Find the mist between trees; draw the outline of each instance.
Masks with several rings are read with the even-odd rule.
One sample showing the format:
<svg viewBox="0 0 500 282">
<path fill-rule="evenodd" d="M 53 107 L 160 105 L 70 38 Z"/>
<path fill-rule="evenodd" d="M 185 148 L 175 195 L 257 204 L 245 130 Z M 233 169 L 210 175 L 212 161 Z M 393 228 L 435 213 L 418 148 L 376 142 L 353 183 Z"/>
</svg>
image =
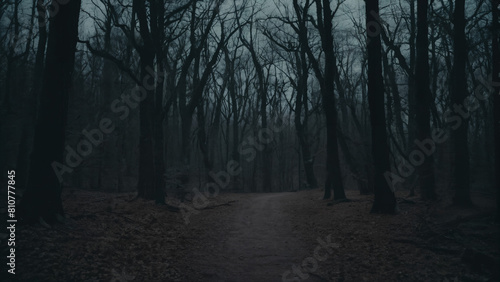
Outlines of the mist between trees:
<svg viewBox="0 0 500 282">
<path fill-rule="evenodd" d="M 230 159 L 223 170 L 216 172 L 211 171 L 207 173 L 211 179 L 203 187 L 202 192 L 197 188 L 191 189 L 192 197 L 192 207 L 183 203 L 179 204 L 179 208 L 183 217 L 185 224 L 189 224 L 189 219 L 191 215 L 200 213 L 197 210 L 205 208 L 209 205 L 210 199 L 219 195 L 220 189 L 225 190 L 229 188 L 230 182 L 235 180 L 242 172 L 240 163 L 233 159 Z M 265 145 L 269 144 L 274 141 L 274 136 L 282 130 L 285 123 L 283 119 L 279 119 L 269 124 L 267 128 L 260 128 L 255 136 L 247 136 L 238 147 L 238 153 L 245 158 L 243 159 L 248 163 L 253 162 L 257 156 L 257 152 L 261 152 L 265 149 Z"/>
<path fill-rule="evenodd" d="M 449 140 L 451 130 L 456 130 L 464 124 L 464 120 L 469 119 L 474 112 L 480 108 L 480 102 L 487 101 L 494 86 L 499 87 L 500 83 L 492 81 L 490 76 L 489 80 L 480 79 L 481 84 L 476 87 L 473 94 L 460 105 L 454 104 L 452 109 L 447 110 L 444 114 L 444 119 L 445 124 L 448 128 L 443 129 L 437 128 L 432 130 L 431 136 L 423 140 L 415 139 L 413 143 L 417 146 L 407 155 L 405 159 L 400 159 L 396 162 L 395 167 L 392 167 L 391 171 L 386 171 L 384 176 L 394 192 L 396 186 L 405 181 L 405 179 L 411 176 L 416 172 L 416 168 L 424 163 L 425 159 L 436 152 L 437 146 Z"/>
<path fill-rule="evenodd" d="M 1 45 L 0 74 L 2 128 L 3 168 L 16 168 L 21 189 L 34 192 L 28 199 L 46 199 L 33 205 L 28 214 L 54 219 L 64 211 L 58 199 L 63 186 L 114 192 L 137 191 L 139 197 L 164 203 L 165 196 L 183 198 L 194 187 L 201 189 L 234 160 L 242 171 L 226 186 L 229 192 L 277 192 L 319 188 L 324 189 L 324 199 L 345 200 L 345 188 L 356 189 L 363 194 L 375 194 L 372 212 L 392 213 L 397 210 L 394 193 L 384 175 L 390 170 L 401 188 L 428 200 L 453 198 L 454 204 L 470 206 L 470 189 L 494 191 L 499 139 L 498 116 L 498 85 L 494 83 L 486 91 L 492 99 L 479 99 L 473 109 L 462 109 L 467 116 L 450 134 L 449 141 L 431 147 L 426 143 L 436 130 L 444 129 L 456 115 L 449 116 L 447 109 L 460 104 L 482 83 L 479 73 L 492 73 L 493 81 L 498 81 L 498 16 L 495 1 L 457 1 L 452 8 L 441 1 L 369 1 L 363 6 L 354 1 L 295 0 L 291 1 L 131 1 L 127 3 L 111 0 L 82 3 L 78 0 L 21 2 L 17 0 L 0 4 Z M 278 116 L 284 123 L 268 142 L 256 142 L 260 131 L 269 127 Z M 416 172 L 391 170 L 402 166 L 423 151 L 422 164 L 412 164 Z"/>
</svg>

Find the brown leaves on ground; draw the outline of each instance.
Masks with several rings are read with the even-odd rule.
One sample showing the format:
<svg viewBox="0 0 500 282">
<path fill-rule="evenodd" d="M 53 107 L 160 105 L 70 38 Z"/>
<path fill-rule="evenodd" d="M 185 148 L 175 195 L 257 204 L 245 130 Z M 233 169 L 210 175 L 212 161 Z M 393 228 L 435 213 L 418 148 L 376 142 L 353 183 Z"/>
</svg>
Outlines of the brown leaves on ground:
<svg viewBox="0 0 500 282">
<path fill-rule="evenodd" d="M 230 236 L 225 218 L 238 210 L 239 201 L 246 194 L 222 194 L 209 202 L 213 209 L 203 210 L 193 216 L 190 224 L 186 226 L 181 213 L 169 212 L 165 206 L 155 205 L 153 201 L 137 199 L 131 194 L 113 194 L 76 190 L 68 190 L 62 196 L 68 218 L 65 223 L 48 228 L 39 224 L 32 226 L 18 226 L 17 231 L 16 267 L 17 279 L 33 281 L 186 281 L 186 277 L 204 277 L 196 274 L 197 268 L 187 259 L 195 252 L 208 252 L 224 236 Z M 451 208 L 442 208 L 412 199 L 415 203 L 399 200 L 400 215 L 377 215 L 369 213 L 373 197 L 358 195 L 356 191 L 348 191 L 348 197 L 353 201 L 327 206 L 327 201 L 320 200 L 323 193 L 319 190 L 297 192 L 286 204 L 286 213 L 293 225 L 293 231 L 310 249 L 311 255 L 317 245 L 317 238 L 325 238 L 330 234 L 337 247 L 326 261 L 319 262 L 319 269 L 311 274 L 327 281 L 492 281 L 499 278 L 497 267 L 499 256 L 499 226 L 492 223 L 491 210 L 487 208 L 463 210 Z M 289 264 L 299 264 L 305 258 L 299 258 Z"/>
<path fill-rule="evenodd" d="M 113 194 L 76 190 L 64 193 L 63 200 L 68 218 L 64 225 L 56 225 L 49 229 L 40 225 L 19 227 L 18 277 L 32 281 L 46 280 L 57 281 L 145 281 L 149 280 L 180 281 L 180 271 L 170 264 L 177 259 L 175 250 L 181 248 L 179 239 L 184 231 L 184 225 L 177 213 L 168 212 L 166 206 L 156 205 L 152 202 L 139 199 L 131 201 L 135 196 L 131 194 Z"/>
<path fill-rule="evenodd" d="M 488 208 L 475 208 L 466 210 L 447 207 L 439 207 L 439 202 L 432 205 L 413 198 L 409 200 L 403 199 L 403 193 L 397 194 L 400 213 L 396 215 L 369 214 L 372 203 L 372 196 L 359 195 L 354 191 L 348 191 L 347 195 L 352 201 L 329 206 L 317 204 L 322 195 L 322 191 L 304 191 L 299 193 L 297 200 L 289 203 L 289 213 L 297 228 L 312 247 L 317 245 L 316 238 L 325 238 L 329 233 L 340 246 L 328 260 L 319 264 L 319 270 L 315 273 L 328 281 L 494 281 L 498 280 L 499 248 L 499 227 L 493 223 L 492 210 Z M 471 264 L 469 256 L 482 257 L 482 261 L 475 261 L 476 265 Z"/>
</svg>

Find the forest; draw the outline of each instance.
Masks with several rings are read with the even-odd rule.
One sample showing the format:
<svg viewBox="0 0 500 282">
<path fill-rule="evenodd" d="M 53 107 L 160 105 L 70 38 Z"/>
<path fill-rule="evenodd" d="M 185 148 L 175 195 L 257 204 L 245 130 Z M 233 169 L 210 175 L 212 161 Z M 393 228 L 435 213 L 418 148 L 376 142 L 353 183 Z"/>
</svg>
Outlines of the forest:
<svg viewBox="0 0 500 282">
<path fill-rule="evenodd" d="M 0 165 L 2 199 L 0 209 L 6 227 L 0 233 L 3 262 L 1 281 L 453 281 L 500 281 L 500 239 L 500 0 L 176 0 L 1 0 L 0 7 Z"/>
</svg>

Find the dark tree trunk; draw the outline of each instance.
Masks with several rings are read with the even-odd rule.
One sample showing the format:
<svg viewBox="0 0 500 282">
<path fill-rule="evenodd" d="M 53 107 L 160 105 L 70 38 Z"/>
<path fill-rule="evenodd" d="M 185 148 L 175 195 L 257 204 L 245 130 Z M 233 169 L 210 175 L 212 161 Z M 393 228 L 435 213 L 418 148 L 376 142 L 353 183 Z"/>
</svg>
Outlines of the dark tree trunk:
<svg viewBox="0 0 500 282">
<path fill-rule="evenodd" d="M 182 146 L 181 150 L 182 160 L 184 166 L 189 169 L 191 156 L 191 132 L 192 120 L 193 118 L 191 113 L 181 110 L 181 134 Z"/>
<path fill-rule="evenodd" d="M 382 72 L 381 51 L 381 43 L 380 34 L 373 32 L 374 25 L 381 25 L 376 20 L 374 15 L 378 15 L 379 11 L 379 0 L 366 1 L 366 19 L 368 40 L 368 99 L 370 111 L 370 116 L 372 139 L 372 153 L 375 167 L 374 184 L 374 201 L 371 212 L 374 213 L 396 213 L 396 202 L 394 193 L 391 189 L 384 176 L 387 171 L 390 171 L 389 150 L 387 138 L 384 102 L 384 89 Z"/>
<path fill-rule="evenodd" d="M 164 40 L 165 16 L 165 11 L 164 0 L 157 0 L 152 2 L 151 21 L 151 34 L 154 40 L 155 51 L 157 58 L 156 62 L 157 68 L 157 72 L 154 102 L 154 109 L 153 132 L 154 136 L 153 143 L 154 158 L 155 180 L 155 199 L 157 203 L 165 203 L 165 184 L 163 176 L 165 172 L 165 151 L 168 146 L 165 146 L 163 121 L 164 101 L 164 79 L 163 75 L 164 69 L 163 52 L 162 48 Z"/>
<path fill-rule="evenodd" d="M 225 48 L 224 51 L 225 55 L 225 59 L 228 75 L 229 76 L 228 81 L 228 88 L 230 96 L 231 104 L 231 109 L 233 117 L 233 130 L 232 135 L 233 143 L 231 156 L 235 161 L 239 163 L 240 159 L 240 155 L 238 151 L 239 141 L 239 112 L 240 112 L 237 101 L 236 83 L 234 73 L 234 61 L 231 61 L 227 48 Z"/>
<path fill-rule="evenodd" d="M 300 22 L 299 40 L 303 46 L 307 48 L 307 53 L 320 84 L 322 99 L 322 104 L 326 119 L 327 141 L 326 174 L 324 199 L 330 199 L 332 188 L 334 192 L 334 199 L 346 199 L 341 173 L 338 147 L 337 132 L 337 111 L 335 99 L 334 79 L 338 74 L 336 70 L 336 58 L 333 47 L 332 21 L 333 17 L 333 12 L 330 6 L 330 1 L 326 0 L 315 0 L 317 15 L 319 20 L 317 26 L 321 39 L 321 44 L 324 55 L 324 69 L 322 74 L 320 69 L 318 60 L 313 56 L 308 44 L 306 22 L 308 17 L 307 10 L 308 3 L 307 1 L 304 8 L 300 8 L 295 0 L 294 6 Z"/>
<path fill-rule="evenodd" d="M 500 24 L 499 19 L 500 10 L 497 8 L 500 7 L 500 0 L 492 0 L 493 25 L 492 52 L 493 71 L 492 75 L 494 84 L 494 121 L 495 129 L 494 127 L 495 145 L 495 173 L 496 179 L 497 201 L 497 216 L 496 221 L 500 223 L 500 31 Z"/>
<path fill-rule="evenodd" d="M 165 184 L 163 175 L 164 175 L 166 166 L 165 161 L 165 150 L 166 150 L 163 126 L 164 119 L 163 118 L 163 102 L 164 98 L 163 87 L 164 84 L 163 79 L 160 79 L 157 84 L 155 92 L 155 96 L 154 125 L 154 152 L 155 182 L 155 186 L 156 194 L 155 198 L 158 203 L 164 203 L 165 189 Z M 164 71 L 162 62 L 158 60 L 158 72 L 161 73 Z"/>
<path fill-rule="evenodd" d="M 409 70 L 410 72 L 408 78 L 408 138 L 408 151 L 412 150 L 413 145 L 412 145 L 416 137 L 416 129 L 415 125 L 416 115 L 416 110 L 415 75 L 414 76 L 416 57 L 416 48 L 415 39 L 417 32 L 415 16 L 415 0 L 410 0 L 410 39 L 409 37 L 410 42 L 409 47 L 410 47 Z"/>
<path fill-rule="evenodd" d="M 133 4 L 136 12 L 139 23 L 140 32 L 144 45 L 140 47 L 139 51 L 141 72 L 140 77 L 143 84 L 132 91 L 137 91 L 137 96 L 145 94 L 145 98 L 141 101 L 139 106 L 140 110 L 139 165 L 138 196 L 147 199 L 154 199 L 162 201 L 164 199 L 159 199 L 156 184 L 156 177 L 162 178 L 162 175 L 156 175 L 154 150 L 154 108 L 154 88 L 144 85 L 145 80 L 149 84 L 156 79 L 147 72 L 148 69 L 153 69 L 154 65 L 155 52 L 148 23 L 146 10 L 144 1 L 138 0 L 134 0 Z"/>
<path fill-rule="evenodd" d="M 146 97 L 140 104 L 140 129 L 139 148 L 140 152 L 139 161 L 139 169 L 138 196 L 147 199 L 156 199 L 157 193 L 156 194 L 155 182 L 154 147 L 153 139 L 154 127 L 153 123 L 154 105 L 154 92 L 150 90 L 146 90 Z M 153 56 L 147 55 L 143 55 L 141 58 L 141 77 L 146 77 L 147 73 L 145 68 L 153 66 Z"/>
<path fill-rule="evenodd" d="M 116 151 L 117 147 L 115 143 L 117 139 L 116 135 L 112 134 L 106 137 L 104 142 L 97 148 L 100 155 L 99 160 L 99 184 L 98 189 L 108 191 L 115 191 L 119 190 L 117 182 L 118 174 L 116 170 L 119 164 L 116 160 L 117 153 Z M 113 62 L 107 59 L 103 59 L 103 65 L 99 99 L 100 113 L 101 118 L 105 116 L 109 111 L 109 107 L 113 99 L 113 82 L 116 70 L 114 67 Z M 104 22 L 104 52 L 111 52 L 112 15 L 108 13 Z"/>
<path fill-rule="evenodd" d="M 388 79 L 388 83 L 390 84 L 392 102 L 394 103 L 394 109 L 393 116 L 398 136 L 400 139 L 403 148 L 406 148 L 406 140 L 404 132 L 404 128 L 402 118 L 402 112 L 401 99 L 399 90 L 396 78 L 396 73 L 393 64 L 389 64 L 388 55 L 387 53 L 382 57 L 383 61 L 384 71 L 386 74 Z M 388 109 L 392 105 L 388 103 Z M 388 125 L 389 128 L 392 125 Z"/>
<path fill-rule="evenodd" d="M 68 97 L 71 90 L 76 46 L 78 38 L 78 24 L 81 0 L 73 0 L 64 5 L 59 5 L 59 11 L 50 22 L 47 51 L 40 102 L 40 107 L 35 131 L 33 152 L 31 158 L 30 173 L 27 190 L 23 204 L 23 212 L 26 219 L 30 221 L 41 217 L 49 223 L 54 223 L 58 216 L 64 214 L 61 198 L 61 192 L 62 184 L 53 167 L 56 162 L 63 163 L 63 153 L 68 105 Z"/>
<path fill-rule="evenodd" d="M 430 90 L 429 79 L 428 31 L 427 17 L 428 5 L 427 0 L 417 1 L 417 25 L 418 29 L 416 46 L 417 50 L 417 60 L 415 73 L 416 83 L 416 92 L 417 96 L 416 103 L 417 139 L 422 142 L 431 138 L 430 119 L 430 107 L 433 102 Z M 433 151 L 430 151 L 430 154 L 426 154 L 423 164 L 418 167 L 421 192 L 421 198 L 431 200 L 436 198 L 435 189 L 435 183 L 433 159 Z M 435 144 L 432 142 L 434 149 L 435 151 Z M 421 149 L 415 147 L 416 151 Z"/>
<path fill-rule="evenodd" d="M 324 54 L 324 65 L 322 71 L 319 60 L 315 57 L 310 48 L 307 35 L 308 33 L 306 24 L 309 17 L 308 10 L 310 1 L 306 1 L 303 6 L 299 5 L 297 0 L 293 0 L 294 9 L 298 19 L 299 30 L 297 31 L 301 47 L 305 49 L 315 74 L 319 82 L 322 99 L 322 106 L 325 113 L 326 120 L 327 140 L 326 174 L 324 199 L 331 199 L 331 190 L 334 189 L 334 199 L 342 199 L 346 198 L 343 185 L 340 166 L 337 135 L 337 107 L 336 109 L 334 82 L 336 76 L 338 75 L 336 65 L 336 58 L 333 46 L 333 32 L 332 20 L 334 14 L 330 6 L 330 1 L 326 0 L 315 0 L 316 10 L 316 14 L 318 21 L 316 27 L 320 35 L 321 41 L 321 47 Z"/>
<path fill-rule="evenodd" d="M 33 145 L 34 130 L 37 114 L 37 108 L 41 90 L 43 71 L 43 64 L 47 39 L 47 33 L 45 19 L 45 9 L 43 5 L 44 0 L 38 0 L 33 2 L 33 11 L 37 11 L 37 19 L 39 30 L 39 37 L 37 49 L 35 56 L 35 63 L 33 71 L 33 79 L 28 98 L 24 97 L 21 99 L 23 111 L 26 115 L 26 118 L 23 127 L 21 141 L 19 148 L 18 158 L 16 171 L 17 177 L 16 185 L 18 189 L 25 190 L 28 180 L 28 176 L 30 161 L 30 156 Z M 26 62 L 29 58 L 29 50 L 31 43 L 27 42 L 26 46 L 25 57 Z M 30 28 L 30 39 L 32 36 L 32 32 Z M 34 13 L 32 16 L 32 21 L 34 21 Z"/>
<path fill-rule="evenodd" d="M 325 192 L 324 199 L 328 196 L 326 191 L 333 189 L 334 195 L 334 200 L 346 198 L 344 190 L 340 166 L 340 162 L 337 135 L 337 114 L 334 87 L 334 77 L 338 75 L 336 71 L 336 59 L 333 47 L 333 37 L 332 33 L 333 29 L 332 22 L 333 14 L 328 0 L 323 0 L 323 28 L 321 36 L 322 45 L 325 56 L 324 76 L 322 89 L 323 107 L 326 116 L 327 138 L 327 178 L 325 184 Z M 318 6 L 321 2 L 317 0 L 316 2 Z"/>
<path fill-rule="evenodd" d="M 311 155 L 309 141 L 307 137 L 308 112 L 307 109 L 308 98 L 307 91 L 308 91 L 307 86 L 308 76 L 309 72 L 306 55 L 304 48 L 301 48 L 300 55 L 296 54 L 296 66 L 298 70 L 297 94 L 295 104 L 295 115 L 294 122 L 301 150 L 304 167 L 308 188 L 312 189 L 317 188 L 318 184 L 314 172 L 314 160 Z M 302 112 L 304 112 L 304 119 L 301 118 Z M 301 185 L 300 181 L 298 185 Z"/>
<path fill-rule="evenodd" d="M 236 82 L 234 74 L 235 70 L 234 71 L 235 60 L 236 55 L 231 59 L 226 45 L 223 50 L 224 54 L 226 69 L 226 80 L 229 96 L 231 108 L 231 112 L 233 120 L 232 127 L 232 146 L 230 150 L 229 146 L 227 149 L 231 151 L 230 158 L 238 163 L 240 162 L 240 155 L 238 151 L 238 148 L 240 144 L 239 137 L 239 128 L 240 108 L 238 104 L 237 94 L 236 89 Z M 234 184 L 233 188 L 237 188 L 240 184 L 241 179 L 240 175 L 235 175 L 232 181 Z M 219 98 L 217 107 L 220 112 L 221 102 L 221 98 Z M 229 117 L 228 119 L 227 128 L 226 132 L 230 132 L 229 127 Z M 217 122 L 216 124 L 217 128 L 218 128 Z M 229 158 L 229 152 L 228 154 L 228 160 Z M 228 136 L 228 140 L 230 139 Z"/>
<path fill-rule="evenodd" d="M 410 0 L 410 45 L 409 43 L 410 51 L 408 83 L 408 136 L 407 147 L 406 149 L 408 154 L 412 151 L 414 142 L 417 136 L 416 131 L 416 89 L 415 74 L 416 50 L 415 37 L 417 29 L 416 30 L 415 9 L 415 0 Z M 416 174 L 412 174 L 407 181 L 409 183 L 414 183 L 416 178 Z M 411 185 L 410 190 L 409 196 L 415 196 L 415 185 Z"/>
<path fill-rule="evenodd" d="M 452 105 L 463 105 L 464 101 L 467 96 L 466 69 L 466 62 L 467 54 L 466 47 L 465 24 L 465 0 L 455 0 L 454 23 L 454 51 L 453 64 L 451 101 Z M 455 205 L 466 207 L 472 205 L 470 194 L 470 175 L 469 160 L 468 137 L 468 120 L 463 118 L 461 126 L 453 131 L 454 153 L 455 158 L 454 161 L 455 167 L 453 173 L 454 186 L 455 190 L 455 195 L 453 201 Z"/>
<path fill-rule="evenodd" d="M 201 100 L 197 107 L 197 111 L 198 135 L 198 143 L 201 153 L 202 153 L 203 163 L 206 170 L 206 177 L 207 181 L 211 181 L 208 173 L 213 170 L 213 165 L 210 159 L 209 154 L 209 138 L 208 140 L 205 127 L 206 123 L 206 118 L 204 106 L 204 102 L 205 101 Z"/>
<path fill-rule="evenodd" d="M 271 192 L 273 188 L 272 181 L 273 160 L 272 155 L 272 151 L 269 144 L 264 144 L 264 148 L 262 152 L 263 153 L 261 167 L 262 165 L 263 179 L 262 185 L 263 187 L 263 191 L 267 192 Z M 263 76 L 259 76 L 260 100 L 261 130 L 268 129 L 267 113 L 267 87 L 264 86 Z M 261 68 L 261 75 L 263 75 L 262 68 Z"/>
<path fill-rule="evenodd" d="M 45 17 L 46 13 L 44 5 L 44 0 L 37 0 L 37 7 L 38 17 L 37 15 L 39 30 L 39 35 L 37 49 L 35 57 L 34 75 L 33 86 L 33 94 L 32 96 L 39 100 L 39 96 L 42 83 L 42 77 L 44 62 L 44 58 L 47 40 L 46 19 Z M 38 103 L 34 103 L 35 106 Z"/>
</svg>

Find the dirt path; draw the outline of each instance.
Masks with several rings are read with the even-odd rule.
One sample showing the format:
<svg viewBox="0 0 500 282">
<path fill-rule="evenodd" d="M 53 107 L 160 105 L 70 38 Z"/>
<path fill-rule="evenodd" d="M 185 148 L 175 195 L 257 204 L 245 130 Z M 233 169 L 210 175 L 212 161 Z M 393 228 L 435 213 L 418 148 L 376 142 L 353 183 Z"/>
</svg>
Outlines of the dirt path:
<svg viewBox="0 0 500 282">
<path fill-rule="evenodd" d="M 298 265 L 307 257 L 311 256 L 315 246 L 310 246 L 301 241 L 300 237 L 293 229 L 294 224 L 287 216 L 283 209 L 286 202 L 297 195 L 293 193 L 280 193 L 278 194 L 265 194 L 245 195 L 227 212 L 232 213 L 227 216 L 223 216 L 215 228 L 219 233 L 208 235 L 202 241 L 202 246 L 198 245 L 191 255 L 195 256 L 192 266 L 195 272 L 201 273 L 205 281 L 282 281 L 283 272 L 292 271 L 292 264 Z M 306 281 L 317 281 L 314 276 L 305 274 L 310 277 Z M 292 279 L 295 274 L 288 274 L 287 278 Z M 213 215 L 203 214 L 204 217 Z"/>
<path fill-rule="evenodd" d="M 373 196 L 361 195 L 356 191 L 346 190 L 350 202 L 327 206 L 325 201 L 318 200 L 323 194 L 321 190 L 300 191 L 295 193 L 271 194 L 221 194 L 211 200 L 209 208 L 192 215 L 187 226 L 180 213 L 174 213 L 151 201 L 136 199 L 133 193 L 119 194 L 80 190 L 65 190 L 63 197 L 68 218 L 67 223 L 48 228 L 39 224 L 19 226 L 16 230 L 16 277 L 6 281 L 226 281 L 250 281 L 255 282 L 282 281 L 282 274 L 290 270 L 285 281 L 499 281 L 500 275 L 497 267 L 500 256 L 498 241 L 500 229 L 493 221 L 494 197 L 473 200 L 483 209 L 430 208 L 427 203 L 415 199 L 414 203 L 400 201 L 400 215 L 369 214 Z M 301 280 L 294 272 L 291 265 L 301 266 L 308 261 Z M 6 236 L 0 236 L 1 250 L 7 255 Z M 320 245 L 327 245 L 329 249 L 317 252 Z M 402 191 L 397 198 L 403 198 L 407 191 Z"/>
</svg>

